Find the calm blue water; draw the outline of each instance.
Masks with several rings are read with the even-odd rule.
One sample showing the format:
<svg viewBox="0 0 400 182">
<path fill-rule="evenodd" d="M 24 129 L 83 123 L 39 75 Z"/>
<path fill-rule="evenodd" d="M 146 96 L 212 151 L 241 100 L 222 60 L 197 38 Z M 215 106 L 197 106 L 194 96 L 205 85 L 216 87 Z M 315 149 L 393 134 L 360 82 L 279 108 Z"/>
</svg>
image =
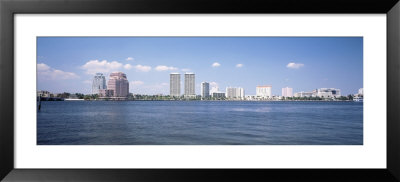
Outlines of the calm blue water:
<svg viewBox="0 0 400 182">
<path fill-rule="evenodd" d="M 363 145 L 363 104 L 355 102 L 238 102 L 204 101 L 66 101 L 50 102 L 42 102 L 42 110 L 37 113 L 37 145 L 44 145 L 172 145 L 287 145 Z"/>
</svg>

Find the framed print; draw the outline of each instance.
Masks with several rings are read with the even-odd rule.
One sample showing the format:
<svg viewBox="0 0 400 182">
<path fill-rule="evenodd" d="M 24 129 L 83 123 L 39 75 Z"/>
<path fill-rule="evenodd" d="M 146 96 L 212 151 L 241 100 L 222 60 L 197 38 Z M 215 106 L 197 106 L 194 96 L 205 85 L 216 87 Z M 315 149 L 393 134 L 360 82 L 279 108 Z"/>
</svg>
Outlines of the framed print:
<svg viewBox="0 0 400 182">
<path fill-rule="evenodd" d="M 332 1 L 332 6 L 310 1 L 299 3 L 279 1 L 253 2 L 212 2 L 132 2 L 127 1 L 115 2 L 105 0 L 97 2 L 53 1 L 1 2 L 1 111 L 1 178 L 7 181 L 17 181 L 26 179 L 56 181 L 68 179 L 75 181 L 108 181 L 161 180 L 184 181 L 191 179 L 203 181 L 239 178 L 249 181 L 262 180 L 286 181 L 291 180 L 311 181 L 332 180 L 399 181 L 398 109 L 399 9 L 398 1 L 378 2 L 350 2 Z"/>
</svg>

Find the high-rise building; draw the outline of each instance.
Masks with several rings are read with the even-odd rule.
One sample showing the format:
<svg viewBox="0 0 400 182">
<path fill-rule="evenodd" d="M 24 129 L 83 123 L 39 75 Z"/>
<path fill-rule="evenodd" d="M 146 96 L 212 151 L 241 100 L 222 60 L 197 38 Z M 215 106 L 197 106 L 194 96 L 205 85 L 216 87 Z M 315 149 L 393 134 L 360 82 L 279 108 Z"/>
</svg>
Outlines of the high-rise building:
<svg viewBox="0 0 400 182">
<path fill-rule="evenodd" d="M 96 74 L 93 79 L 92 84 L 92 94 L 99 94 L 99 90 L 108 88 L 106 87 L 106 83 L 105 76 L 101 73 L 96 73 Z"/>
<path fill-rule="evenodd" d="M 282 96 L 285 97 L 293 97 L 293 89 L 288 87 L 284 87 L 286 88 L 282 88 Z"/>
<path fill-rule="evenodd" d="M 185 73 L 185 82 L 184 89 L 185 87 L 184 91 L 185 93 L 184 92 L 185 97 L 193 97 L 197 96 L 195 94 L 195 74 L 193 73 Z"/>
<path fill-rule="evenodd" d="M 245 95 L 244 94 L 244 89 L 240 87 L 227 87 L 226 90 L 226 95 L 225 93 L 226 98 L 231 99 L 244 99 Z"/>
<path fill-rule="evenodd" d="M 210 92 L 209 83 L 207 82 L 202 82 L 201 85 L 201 94 L 202 98 L 209 98 L 210 96 Z"/>
<path fill-rule="evenodd" d="M 180 90 L 181 86 L 180 75 L 179 73 L 171 73 L 170 76 L 170 96 L 177 97 L 181 96 L 180 95 Z"/>
<path fill-rule="evenodd" d="M 272 98 L 272 86 L 268 85 L 263 85 L 265 86 L 257 86 L 256 89 L 256 97 L 265 99 L 266 98 Z"/>
<path fill-rule="evenodd" d="M 113 90 L 113 96 L 116 97 L 127 97 L 129 93 L 129 83 L 127 79 L 126 74 L 121 72 L 114 72 L 110 74 L 110 77 L 108 83 L 108 90 Z"/>
</svg>

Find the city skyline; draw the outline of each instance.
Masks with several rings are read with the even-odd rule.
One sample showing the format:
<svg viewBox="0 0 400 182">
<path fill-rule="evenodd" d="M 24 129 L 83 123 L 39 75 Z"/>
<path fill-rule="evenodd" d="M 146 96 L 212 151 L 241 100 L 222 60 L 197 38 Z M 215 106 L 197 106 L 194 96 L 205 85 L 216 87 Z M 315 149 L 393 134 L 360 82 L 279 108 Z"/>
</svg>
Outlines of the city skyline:
<svg viewBox="0 0 400 182">
<path fill-rule="evenodd" d="M 196 74 L 195 83 L 195 95 L 201 95 L 201 82 L 208 82 L 210 88 L 218 86 L 222 92 L 226 87 L 243 87 L 247 95 L 256 95 L 256 85 L 272 85 L 272 95 L 281 95 L 281 88 L 289 87 L 294 88 L 292 92 L 309 91 L 319 88 L 340 88 L 343 95 L 358 93 L 358 89 L 363 87 L 362 80 L 362 37 L 330 38 L 300 38 L 248 37 L 235 37 L 207 38 L 203 37 L 191 38 L 160 37 L 132 38 L 75 38 L 39 37 L 38 42 L 38 90 L 47 90 L 51 92 L 66 92 L 87 94 L 92 92 L 92 78 L 98 72 L 103 73 L 107 78 L 112 71 L 120 71 L 126 73 L 129 81 L 129 92 L 136 94 L 170 94 L 170 73 L 175 72 L 183 75 L 187 72 L 192 72 Z M 180 79 L 179 85 L 183 86 L 184 79 Z"/>
</svg>

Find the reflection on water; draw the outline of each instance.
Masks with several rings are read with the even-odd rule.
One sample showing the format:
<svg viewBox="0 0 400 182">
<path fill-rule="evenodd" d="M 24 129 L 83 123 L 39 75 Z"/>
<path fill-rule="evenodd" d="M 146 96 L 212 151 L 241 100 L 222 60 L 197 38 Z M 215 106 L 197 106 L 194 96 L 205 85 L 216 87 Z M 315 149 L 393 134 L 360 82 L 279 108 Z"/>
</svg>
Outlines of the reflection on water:
<svg viewBox="0 0 400 182">
<path fill-rule="evenodd" d="M 264 107 L 260 108 L 232 108 L 232 111 L 247 112 L 270 112 L 271 110 L 271 108 L 267 107 Z"/>
<path fill-rule="evenodd" d="M 63 102 L 42 102 L 42 108 L 37 117 L 37 145 L 89 145 L 93 144 L 120 145 L 247 145 L 326 145 L 363 145 L 363 104 L 352 102 L 245 102 L 181 101 L 65 101 Z"/>
</svg>

